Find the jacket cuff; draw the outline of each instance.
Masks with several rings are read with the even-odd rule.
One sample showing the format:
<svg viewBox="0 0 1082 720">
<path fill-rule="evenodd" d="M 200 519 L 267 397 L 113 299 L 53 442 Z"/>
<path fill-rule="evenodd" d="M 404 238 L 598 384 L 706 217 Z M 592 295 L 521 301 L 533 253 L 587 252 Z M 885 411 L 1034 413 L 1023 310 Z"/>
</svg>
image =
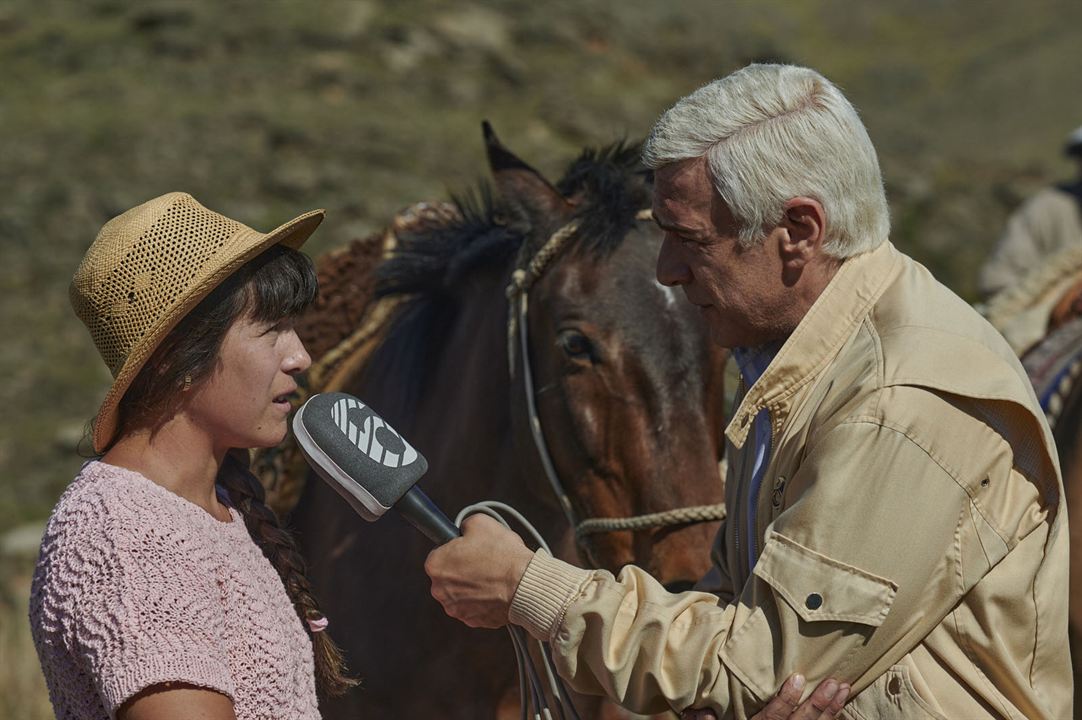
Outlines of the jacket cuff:
<svg viewBox="0 0 1082 720">
<path fill-rule="evenodd" d="M 531 560 L 513 596 L 509 612 L 509 622 L 523 627 L 533 636 L 542 640 L 551 640 L 560 626 L 568 607 L 580 594 L 584 586 L 593 576 L 593 571 L 582 569 L 553 557 L 543 549 L 539 549 Z"/>
</svg>

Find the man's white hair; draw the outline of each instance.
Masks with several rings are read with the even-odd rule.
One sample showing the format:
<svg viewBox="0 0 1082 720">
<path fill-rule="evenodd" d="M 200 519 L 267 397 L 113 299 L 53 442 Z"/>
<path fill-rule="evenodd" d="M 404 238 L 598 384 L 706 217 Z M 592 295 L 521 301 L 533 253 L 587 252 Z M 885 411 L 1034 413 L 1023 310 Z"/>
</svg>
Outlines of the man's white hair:
<svg viewBox="0 0 1082 720">
<path fill-rule="evenodd" d="M 753 64 L 707 85 L 680 100 L 659 118 L 643 148 L 643 160 L 652 169 L 680 161 L 705 156 L 714 186 L 738 222 L 740 243 L 751 247 L 782 220 L 784 202 L 796 196 L 808 196 L 821 203 L 826 213 L 824 252 L 840 259 L 873 249 L 888 238 L 890 220 L 876 151 L 855 109 L 836 86 L 813 70 L 789 65 Z"/>
</svg>

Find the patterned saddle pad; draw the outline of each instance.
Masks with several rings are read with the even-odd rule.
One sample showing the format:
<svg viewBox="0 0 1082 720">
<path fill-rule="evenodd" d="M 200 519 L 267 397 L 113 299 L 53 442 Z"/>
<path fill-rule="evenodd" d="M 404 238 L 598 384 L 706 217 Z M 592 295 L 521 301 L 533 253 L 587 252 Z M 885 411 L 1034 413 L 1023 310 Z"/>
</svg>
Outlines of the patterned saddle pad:
<svg viewBox="0 0 1082 720">
<path fill-rule="evenodd" d="M 1037 397 L 1050 425 L 1054 431 L 1065 401 L 1073 390 L 1082 372 L 1082 318 L 1077 318 L 1065 324 L 1047 336 L 1022 357 L 1022 363 L 1034 387 Z"/>
</svg>

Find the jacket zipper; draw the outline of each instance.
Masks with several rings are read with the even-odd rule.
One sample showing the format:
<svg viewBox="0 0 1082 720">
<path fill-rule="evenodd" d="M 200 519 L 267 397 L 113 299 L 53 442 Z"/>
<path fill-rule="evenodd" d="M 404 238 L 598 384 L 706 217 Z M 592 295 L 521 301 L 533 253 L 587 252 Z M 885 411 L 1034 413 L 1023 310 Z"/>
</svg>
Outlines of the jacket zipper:
<svg viewBox="0 0 1082 720">
<path fill-rule="evenodd" d="M 745 583 L 750 574 L 750 568 L 746 567 L 746 558 L 741 549 L 741 537 L 743 533 L 742 512 L 738 509 L 742 507 L 743 480 L 746 467 L 746 451 L 747 445 L 746 441 L 739 454 L 739 464 L 733 477 L 738 482 L 734 493 L 737 512 L 727 514 L 735 519 L 734 528 L 732 533 L 735 555 L 743 571 L 740 584 L 736 583 L 734 578 L 734 591 Z M 747 392 L 746 382 L 740 377 L 737 397 L 738 401 L 737 408 L 741 405 Z"/>
<path fill-rule="evenodd" d="M 770 471 L 776 458 L 774 444 L 775 439 L 773 418 L 767 409 L 767 420 L 769 424 L 769 431 L 768 444 L 766 450 L 767 456 L 763 468 L 763 476 L 759 485 L 758 494 L 754 499 L 749 497 L 749 501 L 754 501 L 756 506 L 755 519 L 756 527 L 752 529 L 750 540 L 752 557 L 758 559 L 759 553 L 758 539 L 760 535 L 760 528 L 763 524 L 764 509 L 763 505 L 764 491 L 770 476 Z M 766 496 L 772 498 L 779 479 L 775 478 L 770 484 L 770 495 Z"/>
</svg>

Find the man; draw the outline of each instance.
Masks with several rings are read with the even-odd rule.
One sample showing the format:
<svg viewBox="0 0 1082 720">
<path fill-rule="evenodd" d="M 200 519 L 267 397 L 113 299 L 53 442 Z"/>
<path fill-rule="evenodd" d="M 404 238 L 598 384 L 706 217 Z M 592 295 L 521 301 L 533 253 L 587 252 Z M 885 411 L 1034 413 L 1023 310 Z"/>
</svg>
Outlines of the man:
<svg viewBox="0 0 1082 720">
<path fill-rule="evenodd" d="M 987 316 L 1020 356 L 1048 333 L 1072 318 L 1082 315 L 1082 126 L 1068 136 L 1063 153 L 1077 164 L 1075 179 L 1042 189 L 1012 214 L 995 250 L 981 270 L 980 289 L 987 303 Z"/>
<path fill-rule="evenodd" d="M 758 711 L 791 672 L 806 674 L 809 688 L 829 675 L 852 686 L 845 715 L 866 720 L 1003 717 L 1059 720 L 1071 716 L 1072 690 L 1067 642 L 1067 528 L 1053 443 L 1023 371 L 1004 340 L 968 306 L 887 241 L 889 220 L 876 153 L 855 111 L 836 87 L 810 69 L 753 64 L 682 99 L 660 119 L 644 147 L 644 159 L 656 172 L 653 216 L 665 234 L 656 269 L 661 283 L 681 286 L 688 300 L 699 306 L 716 342 L 734 349 L 745 383 L 727 431 L 727 516 L 714 549 L 715 566 L 696 592 L 669 594 L 645 572 L 629 565 L 619 575 L 583 570 L 528 549 L 513 534 L 483 516 L 465 524 L 465 535 L 432 553 L 427 564 L 434 595 L 451 615 L 477 627 L 517 623 L 552 644 L 559 672 L 581 692 L 603 693 L 638 713 L 707 708 L 719 716 L 745 718 Z"/>
</svg>

